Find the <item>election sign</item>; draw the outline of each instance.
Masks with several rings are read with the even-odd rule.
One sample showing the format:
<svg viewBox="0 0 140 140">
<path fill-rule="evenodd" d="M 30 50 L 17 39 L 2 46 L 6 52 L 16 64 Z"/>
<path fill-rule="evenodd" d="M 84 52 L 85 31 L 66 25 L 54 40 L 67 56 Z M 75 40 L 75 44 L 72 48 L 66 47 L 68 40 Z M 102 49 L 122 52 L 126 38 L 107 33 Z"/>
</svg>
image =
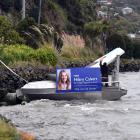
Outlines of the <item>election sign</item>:
<svg viewBox="0 0 140 140">
<path fill-rule="evenodd" d="M 57 78 L 56 89 L 56 93 L 58 93 L 65 92 L 63 93 L 70 92 L 86 92 L 97 91 L 101 91 L 102 86 L 101 83 L 101 75 L 100 68 L 72 68 L 68 69 L 57 69 Z"/>
</svg>

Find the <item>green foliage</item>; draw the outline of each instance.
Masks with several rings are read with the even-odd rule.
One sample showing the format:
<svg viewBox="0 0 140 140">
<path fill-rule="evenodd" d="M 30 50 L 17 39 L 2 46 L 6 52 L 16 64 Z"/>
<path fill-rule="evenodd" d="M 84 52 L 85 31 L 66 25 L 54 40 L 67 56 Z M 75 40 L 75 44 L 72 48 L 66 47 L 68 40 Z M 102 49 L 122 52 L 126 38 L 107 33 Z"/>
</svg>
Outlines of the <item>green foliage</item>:
<svg viewBox="0 0 140 140">
<path fill-rule="evenodd" d="M 2 16 L 0 16 L 0 38 L 2 41 L 2 37 L 5 36 L 5 35 L 9 29 L 11 29 L 12 26 L 10 22 L 6 17 Z"/>
<path fill-rule="evenodd" d="M 8 64 L 13 63 L 15 63 L 23 61 L 31 62 L 34 61 L 40 62 L 42 64 L 46 64 L 50 65 L 55 66 L 57 62 L 57 58 L 55 53 L 54 53 L 53 49 L 49 48 L 42 48 L 35 50 L 25 45 L 12 45 L 8 46 L 8 45 L 6 46 L 0 46 L 0 59 L 4 61 L 4 62 Z"/>
<path fill-rule="evenodd" d="M 101 30 L 101 26 L 100 22 L 88 22 L 90 23 L 86 23 L 84 27 L 85 33 L 86 34 L 92 39 L 96 37 L 100 34 Z"/>
<path fill-rule="evenodd" d="M 110 21 L 111 23 L 111 25 L 116 32 L 121 33 L 127 33 L 125 34 L 132 32 L 132 33 L 135 32 L 138 26 L 137 27 L 136 23 L 132 22 L 127 19 L 123 18 L 119 18 L 121 19 L 114 19 Z"/>
<path fill-rule="evenodd" d="M 123 49 L 127 48 L 126 47 L 126 45 L 122 35 L 115 33 L 114 33 L 109 36 L 108 37 L 106 41 L 108 50 L 110 51 L 114 49 L 114 48 L 121 47 Z"/>
<path fill-rule="evenodd" d="M 24 41 L 25 40 L 21 37 L 20 37 L 19 33 L 12 29 L 13 30 L 8 30 L 6 34 L 5 35 L 5 42 L 4 43 L 8 44 L 12 44 L 23 43 Z"/>
<path fill-rule="evenodd" d="M 132 57 L 136 58 L 140 57 L 137 55 L 139 55 L 139 51 L 140 51 L 138 46 L 140 45 L 140 44 L 136 43 L 130 39 L 125 35 L 123 34 L 119 34 L 115 33 L 111 35 L 107 38 L 107 41 L 106 39 L 108 51 L 110 51 L 114 49 L 115 48 L 119 47 L 125 50 L 125 54 L 122 56 L 125 58 L 132 58 Z"/>
<path fill-rule="evenodd" d="M 39 48 L 38 50 L 37 48 L 35 55 L 35 59 L 43 64 L 48 64 L 54 66 L 56 65 L 57 61 L 57 60 L 56 56 L 51 48 Z"/>
<path fill-rule="evenodd" d="M 49 1 L 44 1 L 43 3 L 42 10 L 42 14 L 41 19 L 42 23 L 46 23 L 50 26 L 52 26 L 57 30 L 55 31 L 61 32 L 61 30 L 65 30 L 66 28 L 66 26 L 68 22 L 67 12 L 54 0 L 47 0 Z"/>
<path fill-rule="evenodd" d="M 57 0 L 58 4 L 62 7 L 64 8 L 65 12 L 66 13 L 67 13 L 68 20 L 67 29 L 68 31 L 72 32 L 76 32 L 80 33 L 83 32 L 83 28 L 85 23 L 92 21 L 95 21 L 96 17 L 95 6 L 95 1 L 93 0 Z"/>
<path fill-rule="evenodd" d="M 1 56 L 0 56 L 3 61 L 7 63 L 7 64 L 16 62 L 17 61 L 26 61 L 30 60 L 30 55 L 34 53 L 32 52 L 35 51 L 31 48 L 24 45 L 12 45 L 8 46 L 8 45 L 3 48 Z"/>
<path fill-rule="evenodd" d="M 54 31 L 54 28 L 49 26 L 46 24 L 40 24 L 39 26 L 35 25 L 30 26 L 26 26 L 26 30 L 24 30 L 26 31 L 22 30 L 22 36 L 23 36 L 25 40 L 27 45 L 31 46 L 32 48 L 37 49 L 41 47 L 41 46 L 47 42 L 47 43 L 51 43 L 52 44 L 53 42 L 54 47 L 59 51 L 60 51 L 63 45 L 63 42 L 61 38 L 58 33 Z M 24 27 L 23 29 L 25 29 Z"/>
<path fill-rule="evenodd" d="M 88 47 L 89 45 L 92 49 L 96 43 L 96 37 L 100 38 L 103 42 L 104 41 L 101 37 L 102 34 L 104 33 L 104 34 L 108 31 L 109 27 L 109 26 L 108 22 L 102 21 L 98 21 L 94 22 L 90 22 L 85 24 L 84 29 L 84 35 L 86 39 L 86 43 Z"/>
<path fill-rule="evenodd" d="M 61 56 L 72 60 L 77 59 L 91 59 L 92 58 L 93 59 L 97 57 L 97 56 L 93 50 L 89 48 L 83 48 L 71 46 L 64 46 L 61 53 Z"/>
<path fill-rule="evenodd" d="M 15 128 L 9 124 L 0 119 L 0 139 L 3 140 L 19 140 L 19 136 Z"/>
<path fill-rule="evenodd" d="M 133 56 L 133 51 L 134 49 L 132 41 L 128 36 L 124 35 L 122 35 L 122 37 L 125 43 L 125 48 L 122 48 L 125 50 L 125 54 L 122 56 L 125 58 L 132 58 Z"/>
<path fill-rule="evenodd" d="M 23 41 L 23 40 L 20 36 L 18 32 L 15 31 L 12 25 L 9 20 L 5 17 L 4 16 L 0 16 L 0 43 L 11 44 L 22 43 Z"/>
<path fill-rule="evenodd" d="M 136 59 L 140 59 L 140 42 L 133 42 L 133 57 Z"/>
<path fill-rule="evenodd" d="M 26 17 L 24 20 L 20 21 L 16 27 L 16 30 L 21 33 L 24 31 L 28 31 L 28 28 L 33 25 L 37 25 L 36 24 L 35 20 L 31 17 Z"/>
</svg>

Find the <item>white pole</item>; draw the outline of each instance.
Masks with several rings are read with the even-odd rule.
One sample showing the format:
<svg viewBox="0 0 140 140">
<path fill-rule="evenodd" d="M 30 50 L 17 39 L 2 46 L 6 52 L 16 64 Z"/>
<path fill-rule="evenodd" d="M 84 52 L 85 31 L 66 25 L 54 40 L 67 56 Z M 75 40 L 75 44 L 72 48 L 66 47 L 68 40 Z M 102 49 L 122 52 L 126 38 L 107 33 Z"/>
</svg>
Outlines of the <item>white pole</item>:
<svg viewBox="0 0 140 140">
<path fill-rule="evenodd" d="M 39 8 L 38 21 L 38 25 L 40 25 L 41 14 L 41 10 L 42 0 L 40 0 L 39 3 Z"/>
<path fill-rule="evenodd" d="M 120 57 L 121 56 L 117 55 L 115 63 L 115 66 L 112 77 L 112 81 L 119 81 L 119 75 L 120 61 Z M 119 83 L 113 83 L 113 85 L 118 86 L 119 86 Z"/>
<path fill-rule="evenodd" d="M 25 19 L 25 0 L 22 0 L 22 20 Z"/>
<path fill-rule="evenodd" d="M 117 81 L 119 81 L 119 77 L 120 65 L 120 57 L 121 56 L 117 55 L 117 61 L 116 59 L 117 62 L 116 63 L 117 67 L 116 65 L 117 69 L 116 67 L 117 71 L 116 69 L 117 72 L 116 76 L 117 74 Z"/>
</svg>

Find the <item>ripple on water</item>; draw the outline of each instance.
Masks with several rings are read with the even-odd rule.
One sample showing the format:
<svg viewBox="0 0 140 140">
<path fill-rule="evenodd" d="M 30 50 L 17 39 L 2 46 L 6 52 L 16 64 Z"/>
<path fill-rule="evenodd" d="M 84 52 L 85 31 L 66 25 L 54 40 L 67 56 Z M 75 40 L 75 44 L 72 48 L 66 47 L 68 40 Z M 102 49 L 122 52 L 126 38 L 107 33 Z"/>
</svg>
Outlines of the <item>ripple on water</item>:
<svg viewBox="0 0 140 140">
<path fill-rule="evenodd" d="M 124 73 L 120 75 L 121 84 L 128 89 L 128 95 L 123 97 L 120 101 L 97 101 L 93 102 L 85 101 L 75 101 L 77 100 L 69 101 L 58 101 L 44 100 L 34 101 L 30 103 L 23 106 L 21 105 L 1 107 L 0 114 L 2 114 L 12 121 L 19 129 L 30 132 L 35 135 L 36 135 L 39 140 L 99 140 L 140 140 L 140 122 L 139 118 L 140 114 L 140 87 L 139 89 L 140 82 L 139 77 L 140 79 L 140 73 Z"/>
</svg>

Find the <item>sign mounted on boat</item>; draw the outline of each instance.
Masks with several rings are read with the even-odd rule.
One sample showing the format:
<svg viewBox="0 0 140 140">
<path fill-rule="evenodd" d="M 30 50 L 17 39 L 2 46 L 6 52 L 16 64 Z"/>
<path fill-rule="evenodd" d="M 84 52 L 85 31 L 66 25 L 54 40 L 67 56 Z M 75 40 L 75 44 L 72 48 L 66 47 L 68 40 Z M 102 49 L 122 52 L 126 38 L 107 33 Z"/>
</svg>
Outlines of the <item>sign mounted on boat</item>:
<svg viewBox="0 0 140 140">
<path fill-rule="evenodd" d="M 56 93 L 75 92 L 86 92 L 97 91 L 101 91 L 101 75 L 100 68 L 71 68 L 69 69 L 57 69 L 57 73 L 56 88 Z"/>
</svg>

